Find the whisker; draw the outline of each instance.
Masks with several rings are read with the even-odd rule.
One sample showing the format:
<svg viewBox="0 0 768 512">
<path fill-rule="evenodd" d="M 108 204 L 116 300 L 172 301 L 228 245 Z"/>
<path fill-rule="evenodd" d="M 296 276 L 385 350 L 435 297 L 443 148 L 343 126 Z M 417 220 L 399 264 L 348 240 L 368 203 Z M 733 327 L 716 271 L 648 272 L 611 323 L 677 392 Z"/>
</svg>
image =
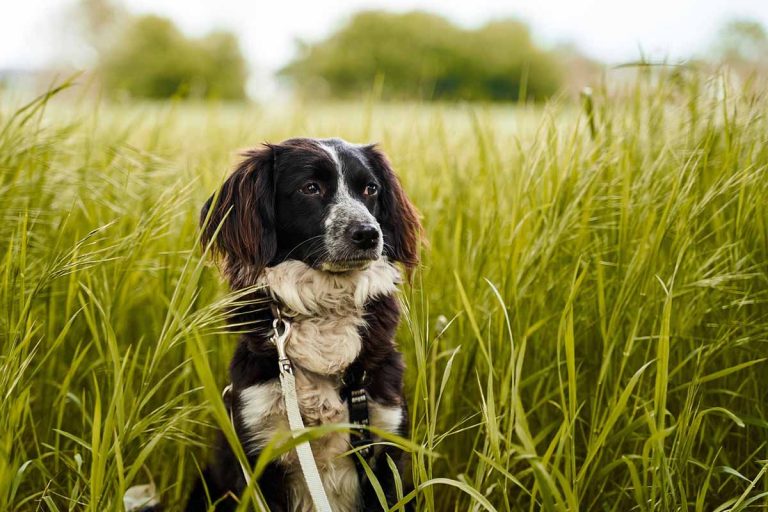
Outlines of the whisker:
<svg viewBox="0 0 768 512">
<path fill-rule="evenodd" d="M 324 238 L 324 235 L 316 235 L 299 243 L 296 245 L 286 254 L 285 259 L 289 259 L 287 258 L 297 249 L 301 246 L 305 244 L 320 238 Z"/>
</svg>

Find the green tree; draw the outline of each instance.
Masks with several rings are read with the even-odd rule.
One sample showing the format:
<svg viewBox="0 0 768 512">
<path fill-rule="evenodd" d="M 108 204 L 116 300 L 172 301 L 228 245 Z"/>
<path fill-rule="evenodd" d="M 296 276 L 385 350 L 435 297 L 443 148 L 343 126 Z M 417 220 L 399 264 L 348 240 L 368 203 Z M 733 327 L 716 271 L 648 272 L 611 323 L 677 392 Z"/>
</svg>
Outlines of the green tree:
<svg viewBox="0 0 768 512">
<path fill-rule="evenodd" d="M 735 19 L 728 22 L 720 29 L 716 43 L 716 49 L 723 59 L 728 62 L 754 62 L 765 61 L 768 57 L 768 34 L 762 24 L 756 21 L 745 19 Z"/>
<path fill-rule="evenodd" d="M 372 11 L 357 14 L 346 24 L 328 38 L 315 44 L 303 44 L 298 58 L 282 69 L 279 74 L 295 83 L 299 89 L 316 94 L 320 83 L 332 96 L 343 97 L 357 96 L 370 90 L 377 76 L 384 77 L 383 95 L 390 98 L 462 99 L 473 100 L 517 100 L 525 87 L 528 97 L 539 99 L 551 96 L 560 85 L 560 69 L 556 56 L 537 47 L 526 24 L 513 20 L 505 20 L 491 23 L 477 30 L 465 30 L 434 14 L 419 12 L 401 14 Z"/>
<path fill-rule="evenodd" d="M 135 18 L 126 27 L 111 46 L 103 51 L 100 59 L 99 70 L 108 91 L 112 93 L 126 93 L 132 97 L 160 99 L 173 96 L 188 97 L 213 97 L 223 99 L 241 99 L 245 97 L 246 66 L 235 36 L 226 32 L 217 32 L 199 40 L 189 38 L 180 32 L 170 20 L 159 16 L 149 15 Z"/>
<path fill-rule="evenodd" d="M 247 68 L 240 49 L 238 40 L 234 34 L 226 31 L 216 31 L 203 38 L 199 43 L 201 49 L 198 53 L 203 61 L 201 77 L 206 86 L 205 96 L 226 99 L 241 99 L 245 97 L 245 86 L 247 79 Z"/>
</svg>

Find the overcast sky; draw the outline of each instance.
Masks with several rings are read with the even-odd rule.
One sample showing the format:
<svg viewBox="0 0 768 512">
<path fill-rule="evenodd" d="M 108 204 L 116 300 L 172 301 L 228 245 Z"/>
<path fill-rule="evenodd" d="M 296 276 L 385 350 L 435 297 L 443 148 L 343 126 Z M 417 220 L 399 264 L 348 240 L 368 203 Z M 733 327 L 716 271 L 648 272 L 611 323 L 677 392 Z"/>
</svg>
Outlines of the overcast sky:
<svg viewBox="0 0 768 512">
<path fill-rule="evenodd" d="M 768 0 L 452 0 L 316 0 L 312 1 L 266 0 L 124 0 L 122 4 L 135 13 L 157 13 L 171 17 L 185 32 L 198 36 L 214 28 L 227 28 L 238 33 L 244 51 L 256 76 L 266 76 L 293 56 L 296 38 L 315 40 L 329 33 L 351 14 L 361 9 L 384 8 L 397 11 L 421 9 L 437 12 L 466 27 L 475 27 L 494 17 L 518 17 L 529 23 L 539 41 L 547 45 L 569 40 L 591 56 L 613 63 L 636 59 L 641 51 L 655 58 L 670 57 L 675 59 L 705 52 L 709 42 L 723 21 L 736 17 L 750 17 L 768 26 Z M 69 55 L 62 55 L 69 29 L 63 22 L 68 7 L 74 5 L 74 0 L 0 0 L 0 68 L 31 68 L 44 66 L 52 60 L 69 59 Z M 87 64 L 87 54 L 82 54 L 73 64 L 82 66 Z"/>
</svg>

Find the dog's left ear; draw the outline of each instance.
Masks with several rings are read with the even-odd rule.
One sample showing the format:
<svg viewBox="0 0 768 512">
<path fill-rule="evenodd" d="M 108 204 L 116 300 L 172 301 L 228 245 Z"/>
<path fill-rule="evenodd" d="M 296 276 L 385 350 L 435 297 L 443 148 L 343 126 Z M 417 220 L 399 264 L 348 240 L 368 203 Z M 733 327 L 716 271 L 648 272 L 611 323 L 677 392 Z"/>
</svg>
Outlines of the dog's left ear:
<svg viewBox="0 0 768 512">
<path fill-rule="evenodd" d="M 419 261 L 419 251 L 423 236 L 423 231 L 417 211 L 406 195 L 386 156 L 373 144 L 364 148 L 367 158 L 374 171 L 382 182 L 382 189 L 379 196 L 380 213 L 378 217 L 383 232 L 385 245 L 385 254 L 394 260 L 404 264 L 409 276 Z"/>
</svg>

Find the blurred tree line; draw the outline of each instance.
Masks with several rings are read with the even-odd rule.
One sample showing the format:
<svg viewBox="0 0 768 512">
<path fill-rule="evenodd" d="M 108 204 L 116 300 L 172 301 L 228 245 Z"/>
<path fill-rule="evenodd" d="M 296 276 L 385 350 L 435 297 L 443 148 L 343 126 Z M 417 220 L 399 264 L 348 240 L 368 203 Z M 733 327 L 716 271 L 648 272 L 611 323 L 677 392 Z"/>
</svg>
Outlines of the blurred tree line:
<svg viewBox="0 0 768 512">
<path fill-rule="evenodd" d="M 245 88 L 248 72 L 237 38 L 232 32 L 215 31 L 201 38 L 192 38 L 185 35 L 167 18 L 153 15 L 134 16 L 110 0 L 82 0 L 80 6 L 82 19 L 89 42 L 98 54 L 96 69 L 108 95 L 155 99 L 174 97 L 189 98 L 212 98 L 228 100 L 241 100 L 246 98 Z"/>
<path fill-rule="evenodd" d="M 525 99 L 544 99 L 555 93 L 563 83 L 563 66 L 556 53 L 543 50 L 535 44 L 528 26 L 517 20 L 493 21 L 476 30 L 461 29 L 441 16 L 424 12 L 413 12 L 402 14 L 379 11 L 357 13 L 347 23 L 325 40 L 312 44 L 301 43 L 300 55 L 278 73 L 303 92 L 315 96 L 319 93 L 335 97 L 354 97 L 370 91 L 373 84 L 380 80 L 382 97 L 403 99 L 482 100 L 503 101 Z"/>
<path fill-rule="evenodd" d="M 561 90 L 575 94 L 584 86 L 599 80 L 601 65 L 586 57 L 573 46 L 563 45 L 547 50 L 537 45 L 527 25 L 514 19 L 496 20 L 474 30 L 460 28 L 441 16 L 425 12 L 394 13 L 383 11 L 368 11 L 355 14 L 326 39 L 312 43 L 300 42 L 298 56 L 279 71 L 278 76 L 291 84 L 298 93 L 311 97 L 355 98 L 374 92 L 385 99 L 512 101 L 544 100 Z M 186 36 L 169 19 L 152 15 L 136 16 L 126 11 L 114 0 L 80 0 L 78 18 L 97 56 L 96 70 L 109 96 L 156 99 L 173 97 L 245 100 L 248 70 L 235 34 L 218 30 L 199 39 Z M 714 36 L 712 50 L 705 61 L 724 63 L 739 76 L 768 71 L 768 35 L 761 24 L 748 20 L 731 20 Z"/>
<path fill-rule="evenodd" d="M 169 19 L 149 15 L 135 18 L 125 29 L 101 59 L 98 69 L 108 90 L 119 93 L 124 92 L 133 97 L 150 98 L 167 98 L 171 96 L 226 99 L 244 99 L 247 70 L 235 36 L 229 32 L 217 31 L 199 39 L 190 38 L 181 33 Z"/>
<path fill-rule="evenodd" d="M 746 77 L 756 74 L 761 74 L 765 75 L 768 71 L 768 32 L 762 24 L 756 21 L 748 19 L 733 19 L 723 24 L 714 42 L 713 52 L 720 62 L 727 65 L 742 77 Z"/>
</svg>

